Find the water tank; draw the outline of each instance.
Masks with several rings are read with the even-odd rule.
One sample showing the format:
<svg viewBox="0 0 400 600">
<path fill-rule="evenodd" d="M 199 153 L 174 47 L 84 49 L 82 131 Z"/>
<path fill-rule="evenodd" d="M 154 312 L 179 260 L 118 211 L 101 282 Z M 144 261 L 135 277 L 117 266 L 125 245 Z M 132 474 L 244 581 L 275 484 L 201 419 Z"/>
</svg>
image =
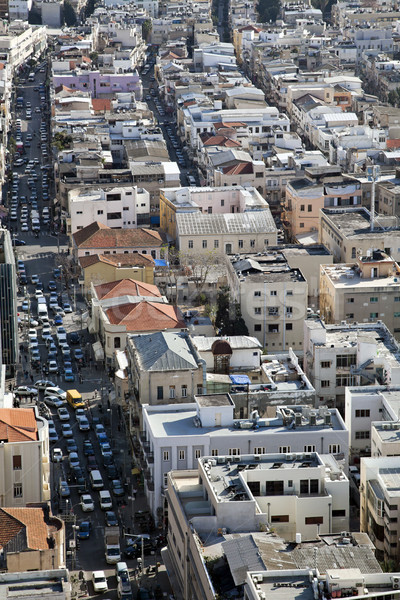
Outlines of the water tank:
<svg viewBox="0 0 400 600">
<path fill-rule="evenodd" d="M 297 544 L 301 544 L 302 538 L 302 534 L 298 532 L 297 532 L 295 536 L 296 545 Z"/>
</svg>

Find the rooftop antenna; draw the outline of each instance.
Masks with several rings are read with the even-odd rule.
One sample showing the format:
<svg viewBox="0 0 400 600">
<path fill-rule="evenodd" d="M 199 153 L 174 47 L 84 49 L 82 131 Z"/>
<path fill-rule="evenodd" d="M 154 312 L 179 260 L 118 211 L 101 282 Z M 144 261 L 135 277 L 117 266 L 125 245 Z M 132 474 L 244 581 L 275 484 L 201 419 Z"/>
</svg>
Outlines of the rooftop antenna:
<svg viewBox="0 0 400 600">
<path fill-rule="evenodd" d="M 377 165 L 371 165 L 367 167 L 367 173 L 368 181 L 372 181 L 371 192 L 371 196 L 370 217 L 371 231 L 374 231 L 375 213 L 375 186 L 380 174 L 380 167 Z"/>
</svg>

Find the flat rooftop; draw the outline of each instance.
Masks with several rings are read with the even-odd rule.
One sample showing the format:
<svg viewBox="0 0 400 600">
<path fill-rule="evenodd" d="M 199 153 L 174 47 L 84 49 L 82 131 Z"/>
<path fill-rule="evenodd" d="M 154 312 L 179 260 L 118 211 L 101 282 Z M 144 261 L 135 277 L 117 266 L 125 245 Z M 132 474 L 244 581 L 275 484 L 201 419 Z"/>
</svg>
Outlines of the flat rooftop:
<svg viewBox="0 0 400 600">
<path fill-rule="evenodd" d="M 392 443 L 400 441 L 400 423 L 392 422 L 374 422 L 373 426 L 380 438 L 383 442 Z"/>
<path fill-rule="evenodd" d="M 235 406 L 232 400 L 228 394 L 208 394 L 204 395 L 195 396 L 195 399 L 198 404 L 203 407 L 220 406 Z"/>
<path fill-rule="evenodd" d="M 331 221 L 335 228 L 347 238 L 355 238 L 360 237 L 376 238 L 381 236 L 383 231 L 386 235 L 395 235 L 396 237 L 400 235 L 400 229 L 397 225 L 397 221 L 396 217 L 392 217 L 379 215 L 375 219 L 375 224 L 374 231 L 371 231 L 370 218 L 370 212 L 366 209 L 351 209 L 345 210 L 324 208 L 320 210 L 327 220 Z M 391 228 L 389 231 L 387 228 Z"/>
<path fill-rule="evenodd" d="M 349 293 L 354 286 L 359 290 L 365 288 L 370 290 L 373 288 L 378 287 L 393 288 L 393 291 L 398 291 L 400 288 L 399 277 L 389 276 L 385 277 L 369 278 L 361 277 L 360 271 L 356 265 L 350 264 L 336 264 L 332 265 L 323 265 L 323 271 L 337 289 L 344 289 L 349 288 Z"/>
</svg>

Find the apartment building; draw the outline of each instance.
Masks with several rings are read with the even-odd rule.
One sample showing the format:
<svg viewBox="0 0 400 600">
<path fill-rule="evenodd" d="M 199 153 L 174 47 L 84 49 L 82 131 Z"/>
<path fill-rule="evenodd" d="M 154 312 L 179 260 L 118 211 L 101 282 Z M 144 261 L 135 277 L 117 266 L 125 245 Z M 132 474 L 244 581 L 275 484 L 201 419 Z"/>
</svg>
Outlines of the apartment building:
<svg viewBox="0 0 400 600">
<path fill-rule="evenodd" d="M 150 226 L 150 195 L 145 189 L 134 186 L 127 187 L 117 187 L 105 190 L 100 188 L 96 190 L 84 188 L 71 190 L 68 195 L 69 217 L 67 221 L 67 233 L 73 234 L 96 221 L 112 228 L 134 228 Z"/>
<path fill-rule="evenodd" d="M 47 27 L 39 25 L 31 25 L 26 22 L 19 20 L 9 23 L 3 20 L 0 29 L 0 54 L 5 55 L 5 59 L 11 68 L 12 72 L 30 59 L 40 55 L 46 49 L 47 43 Z M 0 13 L 6 7 L 1 7 Z M 8 5 L 5 10 L 8 12 Z"/>
<path fill-rule="evenodd" d="M 322 321 L 310 319 L 304 322 L 304 370 L 307 376 L 314 385 L 319 403 L 343 407 L 345 399 L 345 387 L 350 386 L 360 386 L 390 383 L 397 384 L 399 376 L 398 361 L 399 345 L 387 328 L 382 322 L 374 323 L 357 323 L 326 324 Z"/>
<path fill-rule="evenodd" d="M 254 187 L 231 186 L 221 187 L 184 187 L 164 189 L 160 189 L 160 228 L 169 235 L 172 240 L 176 240 L 176 219 L 178 213 L 199 212 L 211 215 L 231 214 L 269 210 L 269 205 Z"/>
<path fill-rule="evenodd" d="M 180 186 L 180 171 L 176 162 L 156 162 L 150 161 L 142 162 L 130 161 L 129 166 L 133 183 L 139 187 L 146 189 L 150 196 L 150 215 L 152 225 L 159 225 L 160 195 L 160 188 L 175 188 Z"/>
<path fill-rule="evenodd" d="M 361 187 L 359 182 L 342 176 L 340 167 L 330 166 L 332 167 L 314 167 L 305 169 L 305 177 L 298 179 L 291 179 L 286 186 L 286 194 L 283 220 L 290 236 L 294 239 L 298 235 L 318 230 L 319 224 L 320 210 L 325 207 L 336 206 L 352 206 L 361 205 Z"/>
<path fill-rule="evenodd" d="M 39 416 L 36 408 L 0 408 L 0 424 L 2 433 L 0 441 L 0 505 L 8 507 L 23 507 L 30 503 L 38 503 L 47 501 L 51 499 L 50 478 L 49 443 L 47 420 Z"/>
<path fill-rule="evenodd" d="M 306 316 L 307 298 L 307 283 L 300 269 L 291 268 L 283 254 L 275 251 L 267 252 L 263 251 L 262 256 L 252 255 L 242 259 L 237 254 L 228 264 L 228 279 L 233 301 L 240 303 L 242 315 L 248 328 L 249 334 L 257 338 L 263 346 L 270 352 L 281 350 L 286 350 L 290 347 L 296 350 L 303 350 L 303 322 Z"/>
<path fill-rule="evenodd" d="M 270 246 L 277 245 L 277 229 L 268 206 L 265 210 L 254 212 L 214 214 L 195 212 L 176 213 L 176 234 L 177 246 L 182 253 L 197 255 L 213 252 L 227 254 L 263 252 Z"/>
<path fill-rule="evenodd" d="M 397 563 L 400 556 L 400 529 L 397 518 L 399 509 L 399 497 L 400 475 L 399 460 L 397 456 L 388 456 L 376 458 L 365 458 L 361 459 L 360 480 L 360 530 L 368 533 L 376 548 L 376 555 L 379 560 L 393 560 Z"/>
<path fill-rule="evenodd" d="M 206 393 L 206 366 L 187 332 L 169 332 L 162 331 L 149 334 L 128 335 L 126 350 L 128 361 L 128 367 L 131 374 L 130 382 L 134 396 L 140 405 L 146 404 L 153 405 L 175 402 L 193 402 L 195 394 Z"/>
<path fill-rule="evenodd" d="M 324 208 L 320 211 L 319 234 L 319 242 L 324 244 L 333 255 L 335 262 L 350 263 L 360 255 L 365 256 L 370 249 L 381 249 L 396 261 L 400 261 L 400 230 L 395 217 L 379 215 L 375 217 L 374 226 L 371 226 L 371 214 L 365 207 L 344 209 L 334 208 Z"/>
<path fill-rule="evenodd" d="M 1 365 L 5 367 L 7 376 L 13 378 L 18 360 L 18 333 L 17 310 L 16 267 L 10 232 L 6 229 L 0 229 L 0 303 L 2 307 L 0 324 L 1 340 Z"/>
<path fill-rule="evenodd" d="M 209 395 L 195 396 L 195 402 L 190 404 L 172 404 L 161 406 L 142 406 L 143 428 L 140 437 L 140 441 L 145 479 L 145 491 L 151 512 L 155 515 L 163 503 L 164 490 L 167 485 L 167 475 L 171 470 L 196 468 L 197 460 L 205 456 L 229 456 L 230 460 L 239 462 L 241 456 L 250 453 L 257 455 L 269 453 L 304 453 L 308 456 L 313 452 L 333 454 L 346 465 L 348 452 L 348 431 L 337 409 L 323 409 L 315 411 L 304 405 L 280 406 L 276 407 L 276 417 L 260 418 L 257 410 L 254 410 L 248 419 L 234 419 L 235 404 L 229 394 Z"/>
<path fill-rule="evenodd" d="M 379 250 L 368 250 L 366 255 L 358 256 L 353 264 L 322 265 L 320 272 L 320 305 L 321 317 L 328 323 L 338 323 L 344 320 L 352 320 L 356 318 L 359 322 L 372 322 L 379 319 L 384 322 L 391 333 L 398 338 L 400 333 L 400 267 L 393 259 L 384 252 Z"/>
</svg>

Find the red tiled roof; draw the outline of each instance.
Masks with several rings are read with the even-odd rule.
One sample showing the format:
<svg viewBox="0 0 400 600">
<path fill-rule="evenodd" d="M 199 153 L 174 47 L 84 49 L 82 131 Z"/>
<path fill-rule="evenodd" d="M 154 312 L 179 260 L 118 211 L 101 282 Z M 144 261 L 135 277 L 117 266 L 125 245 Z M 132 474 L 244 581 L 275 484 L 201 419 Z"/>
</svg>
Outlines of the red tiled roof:
<svg viewBox="0 0 400 600">
<path fill-rule="evenodd" d="M 92 107 L 94 111 L 110 111 L 111 107 L 111 99 L 105 98 L 104 99 L 100 98 L 92 98 Z"/>
<path fill-rule="evenodd" d="M 108 248 L 141 247 L 160 247 L 163 242 L 159 233 L 152 230 L 143 228 L 133 229 L 113 229 L 98 222 L 94 222 L 73 234 L 73 238 L 75 243 L 78 248 Z"/>
<path fill-rule="evenodd" d="M 27 441 L 37 440 L 37 426 L 34 408 L 25 409 L 3 408 L 0 411 L 0 441 L 10 442 Z"/>
<path fill-rule="evenodd" d="M 9 514 L 2 508 L 0 508 L 0 548 L 2 548 L 16 536 L 24 527 L 20 521 Z"/>
<path fill-rule="evenodd" d="M 260 31 L 260 29 L 252 25 L 246 25 L 248 26 L 244 26 L 240 28 L 239 27 L 239 32 L 245 31 L 249 31 L 253 30 L 255 32 L 259 33 Z"/>
<path fill-rule="evenodd" d="M 232 147 L 241 147 L 241 143 L 235 140 L 233 140 L 223 135 L 214 135 L 216 136 L 211 136 L 206 140 L 203 142 L 204 146 L 211 146 Z"/>
<path fill-rule="evenodd" d="M 162 296 L 157 286 L 150 284 L 144 283 L 131 279 L 124 279 L 116 281 L 100 284 L 95 286 L 96 295 L 99 300 L 113 298 L 117 298 L 125 295 L 138 296 L 162 297 Z"/>
<path fill-rule="evenodd" d="M 250 174 L 254 173 L 253 172 L 253 167 L 252 163 L 240 162 L 239 163 L 223 168 L 222 171 L 225 175 Z"/>
<path fill-rule="evenodd" d="M 224 128 L 246 127 L 246 124 L 242 122 L 216 122 L 218 123 L 214 123 L 214 129 L 219 130 L 217 129 Z"/>
<path fill-rule="evenodd" d="M 108 318 L 111 324 L 118 325 L 125 325 L 128 332 L 143 332 L 160 331 L 168 329 L 186 329 L 186 324 L 182 317 L 179 308 L 172 305 L 155 302 L 144 301 L 134 304 L 128 304 L 110 308 L 106 312 Z"/>
<path fill-rule="evenodd" d="M 89 64 L 93 63 L 92 62 L 92 61 L 89 57 L 85 56 L 82 56 L 82 62 Z"/>
<path fill-rule="evenodd" d="M 48 541 L 49 533 L 49 527 L 45 521 L 45 517 L 43 509 L 34 507 L 26 508 L 20 507 L 22 508 L 4 508 L 3 510 L 14 518 L 18 520 L 22 525 L 26 526 L 27 538 L 27 545 L 29 549 L 35 550 L 48 549 L 49 547 Z"/>
<path fill-rule="evenodd" d="M 88 256 L 84 256 L 79 259 L 81 267 L 84 269 L 100 262 L 111 265 L 111 266 L 124 268 L 140 266 L 154 266 L 154 260 L 152 256 L 138 253 L 134 253 L 130 254 L 121 254 L 113 255 L 95 254 Z"/>
<path fill-rule="evenodd" d="M 170 59 L 170 58 L 174 59 L 178 59 L 181 58 L 180 56 L 175 53 L 171 51 L 169 51 L 162 55 L 161 58 L 162 60 L 166 59 Z"/>
</svg>

